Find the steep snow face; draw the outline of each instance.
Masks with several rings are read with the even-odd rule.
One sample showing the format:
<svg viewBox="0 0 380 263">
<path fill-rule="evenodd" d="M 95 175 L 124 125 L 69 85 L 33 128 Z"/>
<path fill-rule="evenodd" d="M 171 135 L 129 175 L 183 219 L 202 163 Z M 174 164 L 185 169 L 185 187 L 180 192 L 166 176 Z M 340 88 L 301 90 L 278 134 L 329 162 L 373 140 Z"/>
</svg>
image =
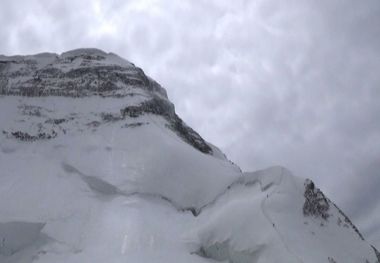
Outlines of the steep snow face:
<svg viewBox="0 0 380 263">
<path fill-rule="evenodd" d="M 14 180 L 19 177 L 16 185 L 27 183 L 36 187 L 22 203 L 27 207 L 33 207 L 33 202 L 41 203 L 54 201 L 45 199 L 43 191 L 34 191 L 43 183 L 38 181 L 37 177 L 48 182 L 65 174 L 81 180 L 94 192 L 125 195 L 142 194 L 155 196 L 165 199 L 178 209 L 197 209 L 214 199 L 224 188 L 240 175 L 239 169 L 228 161 L 203 153 L 181 137 L 171 125 L 167 118 L 151 113 L 142 114 L 137 117 L 122 116 L 119 110 L 129 104 L 128 99 L 91 97 L 74 99 L 64 97 L 44 98 L 2 97 L 0 105 L 0 110 L 3 114 L 0 120 L 2 124 L 1 158 L 0 165 L 10 171 L 2 174 L 2 179 L 8 178 Z M 0 200 L 4 206 L 15 208 L 20 201 L 16 198 Z M 101 184 L 99 180 L 104 182 L 102 187 L 109 190 L 102 190 L 91 186 Z M 35 178 L 29 176 L 30 171 L 35 171 Z M 43 171 L 49 168 L 51 172 L 47 174 Z M 28 165 L 18 165 L 21 161 Z M 57 189 L 45 189 L 49 192 Z M 39 194 L 41 199 L 35 200 Z"/>
<path fill-rule="evenodd" d="M 239 183 L 235 184 L 211 207 L 204 210 L 199 218 L 199 229 L 193 237 L 194 247 L 199 255 L 220 261 L 226 260 L 230 262 L 378 262 L 375 252 L 368 243 L 364 241 L 353 225 L 341 211 L 316 188 L 310 189 L 311 181 L 298 178 L 282 167 L 275 167 L 253 173 L 247 173 Z M 327 202 L 328 208 L 310 215 L 304 206 L 318 208 L 322 198 Z M 310 191 L 314 192 L 315 200 L 310 200 Z"/>
<path fill-rule="evenodd" d="M 349 219 L 309 181 L 297 178 L 280 166 L 252 173 L 243 173 L 216 147 L 206 142 L 178 117 L 163 88 L 131 63 L 113 54 L 94 49 L 79 49 L 58 55 L 46 53 L 30 56 L 0 57 L 0 212 L 0 263 L 25 262 L 49 263 L 100 262 L 229 262 L 233 263 L 260 262 L 377 262 L 375 251 L 363 239 Z"/>
<path fill-rule="evenodd" d="M 166 92 L 159 84 L 144 74 L 140 68 L 112 53 L 106 53 L 97 49 L 80 49 L 67 52 L 60 55 L 45 53 L 29 56 L 16 56 L 10 57 L 0 56 L 0 95 L 15 95 L 39 97 L 49 96 L 80 97 L 87 97 L 95 95 L 101 97 L 124 98 L 122 107 L 118 102 L 118 112 L 113 116 L 106 112 L 100 112 L 106 118 L 112 119 L 130 117 L 135 118 L 144 113 L 160 115 L 168 121 L 168 125 L 183 139 L 204 153 L 212 153 L 211 147 L 194 131 L 184 123 L 175 113 L 173 104 L 168 100 Z M 53 130 L 51 134 L 40 132 L 34 136 L 21 131 L 13 135 L 23 140 L 49 139 L 57 135 L 57 131 Z M 24 111 L 35 111 L 34 115 L 38 114 L 38 105 L 25 108 Z M 65 122 L 65 118 L 57 121 Z M 56 120 L 49 120 L 59 124 Z"/>
</svg>

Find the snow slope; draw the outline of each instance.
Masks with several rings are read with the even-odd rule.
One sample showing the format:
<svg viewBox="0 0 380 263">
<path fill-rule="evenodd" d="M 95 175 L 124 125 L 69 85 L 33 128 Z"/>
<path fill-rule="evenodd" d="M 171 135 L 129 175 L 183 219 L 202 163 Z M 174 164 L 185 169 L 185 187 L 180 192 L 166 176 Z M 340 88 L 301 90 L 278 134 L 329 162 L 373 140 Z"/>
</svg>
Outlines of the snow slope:
<svg viewBox="0 0 380 263">
<path fill-rule="evenodd" d="M 199 228 L 196 235 L 201 244 L 198 248 L 199 253 L 205 257 L 220 260 L 230 260 L 230 262 L 377 262 L 378 260 L 373 250 L 356 231 L 354 227 L 330 200 L 326 199 L 330 207 L 327 211 L 329 217 L 325 219 L 319 214 L 305 215 L 305 188 L 310 182 L 292 175 L 289 171 L 282 167 L 273 167 L 266 170 L 245 174 L 244 179 L 234 185 L 210 208 L 203 211 L 199 218 Z"/>
<path fill-rule="evenodd" d="M 248 262 L 378 262 L 374 249 L 366 242 L 346 216 L 309 181 L 294 176 L 283 167 L 275 167 L 252 173 L 242 173 L 239 168 L 228 160 L 220 150 L 205 141 L 178 117 L 163 88 L 131 63 L 114 54 L 95 49 L 78 49 L 61 55 L 46 53 L 30 56 L 0 57 L 0 263 L 31 262 L 45 263 L 58 262 L 213 262 L 218 261 L 239 263 Z"/>
</svg>

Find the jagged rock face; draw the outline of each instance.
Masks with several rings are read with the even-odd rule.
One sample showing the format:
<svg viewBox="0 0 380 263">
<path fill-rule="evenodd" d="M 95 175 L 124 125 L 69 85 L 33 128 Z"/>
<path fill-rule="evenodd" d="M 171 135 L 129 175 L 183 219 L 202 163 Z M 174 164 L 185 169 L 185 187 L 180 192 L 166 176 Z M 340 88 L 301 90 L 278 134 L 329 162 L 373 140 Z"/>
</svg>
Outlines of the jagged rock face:
<svg viewBox="0 0 380 263">
<path fill-rule="evenodd" d="M 121 98 L 126 97 L 136 97 L 138 102 L 126 102 L 127 106 L 120 109 L 120 114 L 101 113 L 103 122 L 122 120 L 128 117 L 134 118 L 144 114 L 153 114 L 163 116 L 168 122 L 168 127 L 174 131 L 185 141 L 203 153 L 212 154 L 212 148 L 192 129 L 181 120 L 175 112 L 174 105 L 168 100 L 166 92 L 158 83 L 150 78 L 138 67 L 114 54 L 95 49 L 80 49 L 67 52 L 61 55 L 46 53 L 30 56 L 16 56 L 10 57 L 0 56 L 0 95 L 13 95 L 37 97 L 46 96 L 82 97 L 96 96 Z M 3 130 L 3 134 L 21 141 L 32 141 L 53 139 L 65 129 L 58 128 L 61 123 L 70 121 L 70 119 L 49 119 L 42 123 L 35 134 L 25 131 L 18 130 L 12 131 Z M 41 108 L 25 105 L 25 110 L 30 115 L 38 116 L 41 112 Z M 98 126 L 102 123 L 95 119 L 91 124 Z M 52 124 L 53 128 L 44 128 Z"/>
<path fill-rule="evenodd" d="M 328 212 L 329 208 L 330 207 L 327 199 L 324 195 L 320 190 L 321 189 L 316 188 L 314 184 L 311 180 L 306 180 L 305 183 L 305 193 L 304 191 L 305 202 L 303 208 L 303 212 L 305 216 L 309 216 L 320 217 L 324 219 L 325 220 L 327 220 L 329 216 Z"/>
<path fill-rule="evenodd" d="M 18 56 L 10 57 L 0 56 L 0 94 L 5 95 L 44 96 L 52 95 L 78 97 L 93 95 L 110 96 L 132 96 L 138 91 L 137 88 L 158 94 L 162 96 L 166 97 L 166 92 L 158 83 L 147 77 L 141 69 L 126 61 L 114 54 L 94 49 L 81 49 L 64 53 L 61 55 L 46 53 L 40 54 L 33 56 Z"/>
<path fill-rule="evenodd" d="M 341 262 L 370 262 L 377 263 L 378 259 L 375 251 L 362 238 L 353 226 L 348 223 L 339 209 L 316 187 L 312 181 L 294 177 L 287 169 L 280 167 L 275 167 L 268 169 L 246 174 L 242 179 L 230 185 L 224 193 L 211 205 L 203 209 L 199 215 L 200 228 L 197 234 L 201 243 L 194 252 L 202 257 L 220 262 L 238 263 L 259 262 L 324 262 L 328 263 Z"/>
<path fill-rule="evenodd" d="M 316 188 L 314 183 L 311 179 L 306 179 L 304 184 L 305 188 L 304 194 L 305 200 L 303 207 L 303 212 L 304 216 L 312 216 L 316 218 L 320 218 L 327 222 L 331 212 L 329 207 L 333 206 L 338 212 L 337 218 L 337 222 L 336 222 L 338 226 L 342 226 L 346 228 L 350 228 L 358 235 L 361 240 L 365 240 L 362 235 L 358 229 L 337 205 L 327 198 L 319 188 Z"/>
<path fill-rule="evenodd" d="M 121 110 L 122 117 L 130 116 L 129 117 L 135 118 L 145 113 L 149 113 L 163 116 L 168 122 L 167 127 L 174 131 L 183 139 L 188 143 L 193 146 L 197 149 L 204 153 L 212 153 L 211 147 L 191 128 L 184 123 L 177 115 L 174 110 L 174 105 L 166 100 L 162 99 L 158 97 L 152 99 L 144 102 L 137 106 L 129 106 Z"/>
</svg>

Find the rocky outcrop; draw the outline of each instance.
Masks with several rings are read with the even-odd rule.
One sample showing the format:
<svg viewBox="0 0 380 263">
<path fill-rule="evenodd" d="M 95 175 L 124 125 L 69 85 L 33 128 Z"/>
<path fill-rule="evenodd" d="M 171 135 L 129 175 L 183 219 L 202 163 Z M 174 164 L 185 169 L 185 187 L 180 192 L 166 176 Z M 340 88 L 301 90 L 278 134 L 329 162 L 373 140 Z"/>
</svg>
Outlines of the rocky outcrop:
<svg viewBox="0 0 380 263">
<path fill-rule="evenodd" d="M 0 56 L 0 95 L 44 96 L 58 96 L 81 97 L 93 95 L 118 97 L 133 96 L 135 87 L 167 97 L 166 92 L 158 83 L 146 76 L 144 72 L 139 68 L 112 53 L 106 53 L 100 50 L 92 49 L 81 49 L 64 53 L 60 56 L 56 54 L 40 54 L 33 56 L 18 56 L 10 57 Z"/>
<path fill-rule="evenodd" d="M 320 189 L 316 188 L 314 182 L 308 179 L 305 182 L 305 190 L 304 194 L 305 200 L 303 208 L 303 212 L 304 216 L 312 216 L 326 220 L 329 218 L 329 210 L 331 205 L 336 208 L 339 214 L 337 224 L 344 227 L 352 229 L 358 236 L 361 240 L 365 240 L 363 236 L 358 229 L 352 222 L 344 212 L 333 202 L 326 197 Z"/>
<path fill-rule="evenodd" d="M 210 146 L 203 140 L 201 136 L 183 122 L 175 112 L 174 105 L 168 100 L 166 92 L 157 82 L 150 78 L 138 67 L 114 54 L 95 49 L 80 49 L 67 52 L 60 55 L 48 53 L 39 54 L 32 56 L 16 56 L 10 57 L 0 56 L 0 95 L 31 96 L 31 97 L 48 96 L 82 97 L 95 96 L 121 98 L 128 97 L 127 104 L 119 113 L 102 112 L 100 116 L 101 120 L 93 120 L 87 122 L 87 126 L 95 128 L 102 124 L 120 121 L 130 118 L 136 118 L 144 114 L 152 114 L 161 116 L 167 120 L 167 128 L 172 130 L 186 142 L 203 153 L 211 154 L 213 152 Z M 61 125 L 71 120 L 63 118 L 50 118 L 47 110 L 37 106 L 25 105 L 20 110 L 27 116 L 48 118 L 45 122 L 39 124 L 40 128 L 36 134 L 21 130 L 3 131 L 7 136 L 15 138 L 21 141 L 35 141 L 55 138 L 59 133 L 67 133 Z M 48 126 L 55 127 L 47 132 Z M 133 127 L 124 125 L 123 127 Z"/>
<path fill-rule="evenodd" d="M 174 105 L 167 100 L 163 99 L 159 97 L 155 97 L 136 106 L 128 106 L 121 110 L 121 114 L 123 118 L 128 117 L 135 118 L 143 114 L 148 113 L 163 116 L 168 122 L 168 128 L 172 129 L 179 136 L 185 141 L 200 151 L 204 153 L 212 153 L 211 147 L 204 141 L 202 137 L 191 128 L 184 123 L 180 117 L 176 114 L 174 109 Z"/>
<path fill-rule="evenodd" d="M 319 217 L 325 220 L 329 217 L 328 211 L 329 211 L 330 206 L 328 200 L 320 190 L 320 189 L 316 188 L 312 180 L 307 179 L 305 182 L 305 190 L 304 194 L 305 200 L 303 208 L 303 212 L 304 216 L 310 216 Z"/>
<path fill-rule="evenodd" d="M 3 131 L 3 135 L 4 134 L 9 137 L 12 137 L 21 141 L 28 142 L 26 141 L 31 142 L 39 140 L 47 140 L 55 138 L 57 136 L 57 132 L 53 130 L 52 129 L 51 133 L 42 132 L 35 135 L 32 135 L 26 132 L 20 131 L 11 132 Z"/>
</svg>

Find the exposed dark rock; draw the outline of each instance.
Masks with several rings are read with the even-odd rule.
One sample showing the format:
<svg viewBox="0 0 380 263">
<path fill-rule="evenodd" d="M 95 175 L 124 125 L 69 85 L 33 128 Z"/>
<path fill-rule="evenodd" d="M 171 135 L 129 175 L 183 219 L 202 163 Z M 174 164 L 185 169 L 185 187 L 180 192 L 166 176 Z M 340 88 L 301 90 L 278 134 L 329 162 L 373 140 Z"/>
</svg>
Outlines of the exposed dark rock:
<svg viewBox="0 0 380 263">
<path fill-rule="evenodd" d="M 145 75 L 143 70 L 113 54 L 94 49 L 83 49 L 66 52 L 61 55 L 51 54 L 46 55 L 50 62 L 46 64 L 40 61 L 38 55 L 30 56 L 0 57 L 0 95 L 35 96 L 58 96 L 77 97 L 94 96 L 122 98 L 128 96 L 139 96 L 147 99 L 139 105 L 125 107 L 121 110 L 121 114 L 107 113 L 102 114 L 100 123 L 118 121 L 126 117 L 135 118 L 143 114 L 153 114 L 162 116 L 167 120 L 169 128 L 179 135 L 183 140 L 204 153 L 212 153 L 212 148 L 192 129 L 185 124 L 175 113 L 174 105 L 168 101 L 166 91 L 157 82 Z M 11 136 L 23 141 L 30 141 L 53 138 L 57 134 L 47 134 L 39 130 L 37 135 L 31 135 L 27 133 L 17 132 Z M 23 109 L 24 114 L 37 117 L 46 117 L 50 116 L 44 109 L 25 105 Z M 48 119 L 46 123 L 58 125 L 66 121 L 65 119 Z M 91 121 L 87 126 L 98 127 L 99 123 Z"/>
<path fill-rule="evenodd" d="M 134 122 L 136 123 L 132 123 L 128 124 L 128 123 L 122 126 L 122 128 L 132 128 L 141 127 L 139 126 L 150 124 L 147 122 Z"/>
<path fill-rule="evenodd" d="M 67 122 L 67 120 L 63 118 L 59 118 L 61 119 L 48 119 L 46 122 L 46 123 L 58 125 L 63 123 L 66 122 Z"/>
<path fill-rule="evenodd" d="M 303 214 L 306 216 L 310 216 L 319 217 L 325 220 L 329 217 L 328 211 L 329 211 L 330 206 L 328 200 L 320 190 L 320 189 L 316 188 L 314 184 L 311 180 L 307 179 L 305 182 L 305 190 L 304 194 L 305 200 L 303 208 Z"/>
<path fill-rule="evenodd" d="M 176 115 L 174 121 L 172 122 L 170 127 L 185 141 L 199 150 L 204 153 L 211 154 L 212 150 L 210 146 L 206 143 L 200 135 L 191 128 L 188 126 Z"/>
<path fill-rule="evenodd" d="M 380 263 L 380 252 L 373 246 L 371 246 L 374 251 L 378 261 L 378 263 Z"/>
<path fill-rule="evenodd" d="M 328 199 L 329 203 L 333 204 L 339 212 L 342 217 L 343 217 L 344 221 L 345 222 L 343 226 L 346 227 L 351 227 L 358 235 L 361 240 L 364 240 L 364 238 L 363 236 L 358 229 L 346 215 L 335 203 Z M 339 226 L 339 223 L 338 224 Z"/>
<path fill-rule="evenodd" d="M 93 121 L 89 123 L 87 123 L 87 126 L 92 127 L 98 127 L 102 124 L 98 121 Z"/>
<path fill-rule="evenodd" d="M 174 105 L 167 100 L 159 97 L 156 97 L 152 99 L 144 102 L 137 106 L 129 106 L 121 110 L 121 114 L 123 118 L 128 117 L 134 118 L 138 117 L 143 114 L 148 113 L 163 116 L 168 122 L 167 126 L 175 132 L 185 141 L 200 151 L 207 154 L 212 153 L 211 147 L 205 142 L 201 136 L 188 126 L 179 118 L 174 109 Z"/>
<path fill-rule="evenodd" d="M 21 141 L 27 142 L 31 142 L 39 140 L 47 140 L 55 138 L 58 135 L 56 131 L 52 130 L 51 134 L 43 132 L 36 135 L 30 135 L 29 133 L 20 131 L 12 132 L 9 133 L 5 131 L 3 131 L 3 134 L 13 137 Z"/>
<path fill-rule="evenodd" d="M 129 116 L 127 117 L 135 118 L 139 116 L 143 113 L 141 107 L 137 106 L 129 106 L 121 110 L 121 113 L 123 117 Z"/>
<path fill-rule="evenodd" d="M 343 224 L 343 227 L 349 228 L 351 227 L 358 235 L 361 240 L 364 240 L 364 238 L 358 229 L 344 213 L 339 207 L 325 196 L 320 190 L 321 189 L 316 188 L 314 184 L 311 180 L 307 179 L 305 182 L 305 190 L 304 194 L 305 198 L 305 202 L 303 208 L 303 214 L 306 216 L 312 216 L 321 218 L 327 220 L 329 216 L 328 212 L 331 204 L 337 209 L 339 213 L 343 220 L 339 216 L 337 220 L 337 225 L 340 226 Z"/>
<path fill-rule="evenodd" d="M 102 120 L 106 122 L 113 122 L 118 121 L 122 119 L 121 116 L 110 113 L 102 113 L 101 116 Z"/>
<path fill-rule="evenodd" d="M 39 106 L 31 105 L 25 105 L 25 104 L 18 107 L 20 111 L 21 111 L 23 115 L 30 116 L 41 117 L 45 116 L 44 112 L 47 112 L 47 110 Z"/>
<path fill-rule="evenodd" d="M 145 113 L 149 113 L 163 116 L 166 118 L 172 118 L 175 114 L 174 107 L 175 106 L 168 101 L 163 99 L 156 97 L 155 98 L 145 101 L 141 104 L 137 106 L 129 106 L 121 110 L 121 115 L 124 117 L 130 117 L 134 118 L 139 116 Z"/>
<path fill-rule="evenodd" d="M 167 98 L 166 92 L 158 83 L 147 77 L 141 69 L 131 64 L 125 66 L 113 64 L 103 64 L 98 62 L 105 59 L 106 53 L 102 55 L 96 54 L 79 54 L 75 56 L 65 57 L 56 56 L 54 62 L 38 69 L 36 60 L 14 59 L 6 59 L 0 61 L 0 95 L 7 95 L 36 96 L 58 96 L 81 97 L 93 95 L 123 97 L 129 95 L 125 89 L 129 87 L 135 88 L 136 87 L 159 94 Z M 73 61 L 79 57 L 85 59 L 79 64 Z M 62 70 L 62 64 L 68 69 L 70 70 Z M 11 66 L 15 64 L 18 65 L 16 70 Z M 119 93 L 122 89 L 123 92 Z"/>
</svg>

